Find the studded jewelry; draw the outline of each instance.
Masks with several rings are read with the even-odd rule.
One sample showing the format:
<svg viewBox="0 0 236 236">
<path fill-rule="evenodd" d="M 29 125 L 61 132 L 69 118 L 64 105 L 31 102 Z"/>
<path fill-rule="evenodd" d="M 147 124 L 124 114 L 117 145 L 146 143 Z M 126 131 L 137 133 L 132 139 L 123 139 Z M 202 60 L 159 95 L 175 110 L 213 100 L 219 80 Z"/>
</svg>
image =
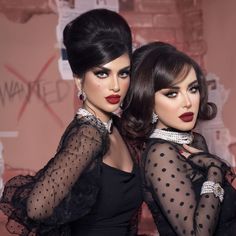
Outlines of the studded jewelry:
<svg viewBox="0 0 236 236">
<path fill-rule="evenodd" d="M 86 99 L 86 95 L 84 91 L 82 90 L 78 91 L 78 95 L 77 93 L 78 98 L 82 101 L 85 101 Z"/>
<path fill-rule="evenodd" d="M 224 190 L 220 185 L 219 183 L 216 183 L 212 181 L 205 181 L 202 186 L 201 191 L 201 195 L 204 194 L 212 193 L 216 196 L 215 197 L 219 198 L 220 202 L 224 201 L 223 200 L 224 194 Z"/>
<path fill-rule="evenodd" d="M 150 138 L 159 138 L 168 141 L 174 142 L 180 144 L 188 144 L 192 143 L 193 139 L 193 134 L 190 132 L 180 132 L 170 131 L 159 129 L 155 129 L 151 135 L 150 134 Z"/>
<path fill-rule="evenodd" d="M 158 121 L 158 116 L 154 111 L 152 114 L 152 119 L 151 123 L 154 124 Z"/>
<path fill-rule="evenodd" d="M 112 119 L 108 120 L 108 122 L 103 122 L 99 119 L 97 118 L 100 123 L 102 123 L 105 127 L 109 133 L 112 133 L 113 123 Z M 79 108 L 76 114 L 83 116 L 91 116 L 95 117 L 94 115 L 87 110 L 83 108 Z"/>
</svg>

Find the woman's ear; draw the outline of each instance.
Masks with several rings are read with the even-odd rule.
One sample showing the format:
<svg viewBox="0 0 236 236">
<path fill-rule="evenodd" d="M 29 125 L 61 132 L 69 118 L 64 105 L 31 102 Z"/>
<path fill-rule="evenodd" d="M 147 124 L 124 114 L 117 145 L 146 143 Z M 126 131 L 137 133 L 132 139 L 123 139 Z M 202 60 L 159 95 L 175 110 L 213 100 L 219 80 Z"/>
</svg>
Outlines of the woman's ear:
<svg viewBox="0 0 236 236">
<path fill-rule="evenodd" d="M 78 90 L 79 91 L 83 90 L 82 89 L 82 79 L 77 76 L 74 76 L 75 83 Z"/>
<path fill-rule="evenodd" d="M 78 77 L 74 77 L 76 86 L 78 90 L 78 98 L 82 101 L 84 102 L 86 99 L 86 95 L 84 91 L 83 90 L 83 79 Z"/>
</svg>

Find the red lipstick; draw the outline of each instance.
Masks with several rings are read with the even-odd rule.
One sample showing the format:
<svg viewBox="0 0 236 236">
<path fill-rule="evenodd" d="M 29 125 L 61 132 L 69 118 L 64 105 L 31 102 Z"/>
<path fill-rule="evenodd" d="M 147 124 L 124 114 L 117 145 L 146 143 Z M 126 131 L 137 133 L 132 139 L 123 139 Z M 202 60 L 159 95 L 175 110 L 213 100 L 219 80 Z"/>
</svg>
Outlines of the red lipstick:
<svg viewBox="0 0 236 236">
<path fill-rule="evenodd" d="M 194 115 L 195 114 L 191 112 L 187 112 L 178 117 L 183 121 L 186 122 L 191 122 L 193 119 Z"/>
<path fill-rule="evenodd" d="M 107 101 L 111 104 L 116 104 L 120 102 L 120 95 L 111 95 L 106 97 L 105 97 Z"/>
</svg>

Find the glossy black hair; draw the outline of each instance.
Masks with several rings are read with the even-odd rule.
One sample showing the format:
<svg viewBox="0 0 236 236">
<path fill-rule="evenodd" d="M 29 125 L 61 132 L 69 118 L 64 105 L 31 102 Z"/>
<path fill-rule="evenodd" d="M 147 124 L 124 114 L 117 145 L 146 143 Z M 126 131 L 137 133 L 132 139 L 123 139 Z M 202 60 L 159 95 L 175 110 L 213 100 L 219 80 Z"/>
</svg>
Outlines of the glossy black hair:
<svg viewBox="0 0 236 236">
<path fill-rule="evenodd" d="M 90 69 L 97 66 L 105 64 L 113 60 L 126 53 L 131 57 L 132 49 L 132 39 L 131 30 L 125 19 L 117 13 L 107 9 L 94 9 L 82 14 L 72 21 L 67 24 L 63 32 L 63 41 L 66 48 L 67 55 L 72 71 L 75 76 L 82 77 Z"/>
<path fill-rule="evenodd" d="M 132 58 L 131 77 L 131 81 L 128 93 L 123 103 L 123 127 L 128 136 L 136 138 L 144 138 L 148 136 L 154 127 L 151 123 L 152 115 L 155 104 L 155 92 L 168 87 L 177 79 L 184 79 L 192 67 L 195 71 L 199 87 L 200 97 L 200 105 L 198 119 L 207 120 L 213 119 L 216 115 L 216 105 L 208 102 L 208 91 L 205 77 L 199 65 L 190 57 L 186 54 L 178 50 L 173 46 L 167 43 L 159 42 L 153 42 L 136 49 Z"/>
</svg>

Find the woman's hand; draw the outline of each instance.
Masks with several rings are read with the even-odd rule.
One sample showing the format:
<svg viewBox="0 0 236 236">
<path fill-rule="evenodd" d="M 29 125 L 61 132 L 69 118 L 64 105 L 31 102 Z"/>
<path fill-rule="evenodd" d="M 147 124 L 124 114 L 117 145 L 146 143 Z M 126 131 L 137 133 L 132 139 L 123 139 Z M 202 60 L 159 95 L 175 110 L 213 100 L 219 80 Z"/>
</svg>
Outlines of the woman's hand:
<svg viewBox="0 0 236 236">
<path fill-rule="evenodd" d="M 204 151 L 193 147 L 186 144 L 183 144 L 183 149 L 180 150 L 180 152 L 183 156 L 187 158 L 192 154 L 203 152 Z"/>
<path fill-rule="evenodd" d="M 208 153 L 207 154 L 202 150 L 197 149 L 188 145 L 184 144 L 183 147 L 183 152 L 180 153 L 187 158 L 189 158 L 194 164 L 203 169 L 208 171 L 208 180 L 221 183 L 222 181 L 222 177 L 225 176 L 225 172 L 223 167 L 227 165 L 221 160 L 217 157 Z"/>
<path fill-rule="evenodd" d="M 214 167 L 215 168 L 219 168 L 222 170 L 223 167 L 227 165 L 221 160 L 221 159 L 216 156 L 209 153 L 206 154 L 203 150 L 200 150 L 185 144 L 183 146 L 184 150 L 180 153 L 187 158 L 190 157 L 192 162 L 202 168 L 207 169 Z M 191 156 L 192 154 L 196 154 L 192 156 Z M 198 154 L 199 152 L 199 155 L 195 155 Z"/>
</svg>

